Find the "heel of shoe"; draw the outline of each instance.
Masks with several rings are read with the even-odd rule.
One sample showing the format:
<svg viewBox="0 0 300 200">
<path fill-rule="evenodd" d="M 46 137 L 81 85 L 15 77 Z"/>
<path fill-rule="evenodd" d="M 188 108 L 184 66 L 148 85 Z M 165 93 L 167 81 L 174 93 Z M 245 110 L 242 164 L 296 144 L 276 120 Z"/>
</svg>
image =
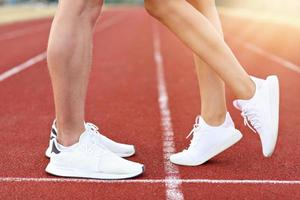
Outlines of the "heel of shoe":
<svg viewBox="0 0 300 200">
<path fill-rule="evenodd" d="M 45 156 L 48 158 L 50 158 L 51 154 L 52 146 L 52 140 L 50 140 L 49 143 L 49 145 L 45 152 Z"/>
</svg>

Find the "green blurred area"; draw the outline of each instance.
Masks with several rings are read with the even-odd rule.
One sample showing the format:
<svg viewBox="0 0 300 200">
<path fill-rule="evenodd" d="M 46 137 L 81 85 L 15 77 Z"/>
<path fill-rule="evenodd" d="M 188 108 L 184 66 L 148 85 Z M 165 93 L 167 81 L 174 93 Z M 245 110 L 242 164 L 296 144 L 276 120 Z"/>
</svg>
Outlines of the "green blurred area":
<svg viewBox="0 0 300 200">
<path fill-rule="evenodd" d="M 107 0 L 104 2 L 109 3 L 127 3 L 132 4 L 130 3 L 135 4 L 142 4 L 143 2 L 143 0 Z"/>
<path fill-rule="evenodd" d="M 9 4 L 18 4 L 23 3 L 21 4 L 28 3 L 53 3 L 58 1 L 56 0 L 0 0 L 0 5 Z M 117 4 L 121 3 L 130 4 L 142 4 L 143 2 L 143 0 L 105 0 L 106 3 L 110 3 Z"/>
<path fill-rule="evenodd" d="M 230 7 L 239 8 L 252 9 L 269 12 L 270 11 L 291 14 L 290 12 L 300 14 L 300 0 L 216 0 L 217 5 L 224 7 Z M 8 4 L 29 3 L 46 3 L 57 2 L 57 0 L 0 0 L 0 4 Z M 122 3 L 129 4 L 142 4 L 144 0 L 105 0 L 106 3 L 111 3 L 118 4 Z M 201 1 L 207 1 L 205 0 L 198 0 Z M 165 0 L 160 0 L 163 1 Z"/>
<path fill-rule="evenodd" d="M 275 14 L 281 16 L 300 17 L 300 0 L 216 0 L 217 5 L 220 7 L 248 10 L 258 12 L 259 14 L 263 13 L 264 14 Z M 0 5 L 9 4 L 11 5 L 16 4 L 27 4 L 25 3 L 32 4 L 37 4 L 35 3 L 41 4 L 46 3 L 46 4 L 50 3 L 57 2 L 57 0 L 0 0 Z M 143 0 L 105 0 L 106 3 L 117 4 L 143 4 Z M 207 1 L 205 0 L 198 0 L 201 1 Z M 160 0 L 163 1 L 165 0 Z"/>
<path fill-rule="evenodd" d="M 259 21 L 263 21 L 288 24 L 300 28 L 300 0 L 215 0 L 218 6 L 221 15 L 248 18 L 254 19 Z M 53 16 L 56 10 L 57 6 L 56 4 L 57 0 L 0 0 L 0 24 L 7 23 L 11 23 L 17 21 L 33 19 L 44 17 Z M 125 4 L 126 6 L 131 5 L 142 5 L 145 0 L 105 0 L 106 4 L 112 4 L 107 7 L 114 7 L 112 5 L 118 5 Z M 206 0 L 198 0 L 201 1 L 208 1 Z M 159 0 L 164 1 L 166 0 Z"/>
</svg>

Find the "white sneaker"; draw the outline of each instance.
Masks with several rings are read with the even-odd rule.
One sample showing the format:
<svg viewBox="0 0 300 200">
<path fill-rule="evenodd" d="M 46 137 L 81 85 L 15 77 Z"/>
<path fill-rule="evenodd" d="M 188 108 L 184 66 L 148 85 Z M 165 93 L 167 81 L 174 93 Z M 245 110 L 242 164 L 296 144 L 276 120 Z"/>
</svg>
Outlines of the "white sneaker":
<svg viewBox="0 0 300 200">
<path fill-rule="evenodd" d="M 85 123 L 85 128 L 93 131 L 94 135 L 99 136 L 94 138 L 99 144 L 103 145 L 112 152 L 116 154 L 121 157 L 129 157 L 135 154 L 135 149 L 133 145 L 118 143 L 108 138 L 100 133 L 99 133 L 98 129 L 99 131 L 98 127 L 91 123 Z M 45 153 L 46 157 L 50 158 L 52 147 L 53 142 L 51 141 L 57 137 L 57 129 L 55 125 L 55 119 L 54 121 L 51 129 L 49 145 Z"/>
<path fill-rule="evenodd" d="M 227 112 L 225 121 L 221 126 L 215 127 L 210 126 L 205 122 L 201 116 L 197 116 L 193 130 L 190 133 L 187 138 L 191 135 L 193 135 L 193 139 L 191 141 L 189 148 L 173 155 L 170 157 L 170 161 L 175 164 L 189 166 L 197 166 L 202 164 L 222 152 L 236 143 L 242 138 L 242 134 L 236 129 L 235 130 L 234 124 L 229 114 Z"/>
<path fill-rule="evenodd" d="M 233 103 L 236 108 L 242 111 L 242 115 L 244 119 L 244 122 L 250 129 L 259 134 L 262 145 L 262 150 L 265 157 L 271 156 L 274 151 L 276 144 L 278 133 L 279 111 L 279 82 L 277 76 L 268 76 L 266 80 L 251 77 L 255 83 L 256 87 L 256 91 L 254 96 L 249 100 L 235 100 Z M 251 126 L 249 125 L 248 121 L 250 122 Z"/>
<path fill-rule="evenodd" d="M 87 129 L 80 137 L 79 142 L 69 147 L 64 147 L 57 143 L 56 139 L 52 139 L 52 152 L 49 163 L 46 168 L 46 172 L 47 172 L 53 175 L 65 177 L 92 178 L 97 179 L 123 179 L 135 177 L 143 173 L 144 171 L 144 166 L 141 164 L 126 160 L 111 152 L 107 148 L 96 143 L 92 138 L 94 133 L 91 130 Z"/>
</svg>

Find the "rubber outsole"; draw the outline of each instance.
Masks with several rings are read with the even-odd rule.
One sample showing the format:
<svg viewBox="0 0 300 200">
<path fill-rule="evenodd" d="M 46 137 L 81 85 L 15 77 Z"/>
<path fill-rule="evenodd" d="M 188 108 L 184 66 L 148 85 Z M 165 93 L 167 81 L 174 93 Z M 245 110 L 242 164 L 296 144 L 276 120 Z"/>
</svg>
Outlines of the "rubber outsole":
<svg viewBox="0 0 300 200">
<path fill-rule="evenodd" d="M 265 157 L 269 157 L 274 153 L 277 141 L 278 136 L 279 118 L 279 110 L 280 98 L 280 94 L 279 81 L 277 75 L 267 76 L 267 81 L 269 81 L 269 85 L 268 85 L 270 93 L 269 94 L 271 98 L 270 99 L 270 104 L 272 109 L 269 111 L 271 112 L 272 124 L 274 124 L 274 126 L 272 126 L 271 135 L 272 133 L 272 150 L 269 152 L 263 152 L 263 153 Z"/>
<path fill-rule="evenodd" d="M 127 158 L 133 156 L 135 153 L 136 152 L 134 148 L 134 151 L 130 153 L 124 153 L 126 154 L 122 153 L 114 153 L 117 155 L 123 158 Z"/>
<path fill-rule="evenodd" d="M 45 171 L 50 174 L 55 176 L 71 178 L 87 178 L 92 179 L 111 180 L 117 180 L 134 178 L 144 173 L 145 169 L 144 164 L 142 167 L 140 172 L 127 174 L 115 174 L 103 173 L 89 172 L 85 172 L 79 171 L 75 169 L 69 169 L 60 168 L 49 163 L 46 168 Z"/>
</svg>

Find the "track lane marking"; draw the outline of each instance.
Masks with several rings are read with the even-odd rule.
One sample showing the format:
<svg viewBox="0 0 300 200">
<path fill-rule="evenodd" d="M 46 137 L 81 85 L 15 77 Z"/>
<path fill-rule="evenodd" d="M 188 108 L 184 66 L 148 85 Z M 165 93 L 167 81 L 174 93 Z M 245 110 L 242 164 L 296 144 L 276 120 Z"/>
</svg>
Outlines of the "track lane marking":
<svg viewBox="0 0 300 200">
<path fill-rule="evenodd" d="M 31 34 L 45 29 L 50 27 L 51 24 L 45 24 L 37 26 L 36 26 L 29 28 L 20 29 L 4 33 L 0 35 L 0 41 L 6 40 L 13 39 L 17 37 L 22 36 L 27 34 Z"/>
<path fill-rule="evenodd" d="M 46 55 L 47 55 L 46 51 L 43 52 L 18 65 L 13 67 L 10 69 L 0 74 L 0 82 L 26 69 L 31 67 L 40 62 L 46 59 Z M 96 28 L 95 33 L 96 34 L 118 23 L 124 19 L 123 17 L 122 19 L 120 15 L 118 15 L 118 16 L 105 21 L 101 24 L 100 24 L 98 28 Z"/>
<path fill-rule="evenodd" d="M 116 24 L 124 20 L 124 14 L 119 14 L 115 16 L 109 20 L 107 20 L 102 23 L 100 22 L 96 28 L 94 35 L 95 33 L 95 35 L 100 32 L 110 27 L 111 27 Z M 101 22 L 101 19 L 100 20 Z"/>
<path fill-rule="evenodd" d="M 20 36 L 23 36 L 27 34 L 31 34 L 36 32 L 44 30 L 51 27 L 51 23 L 48 23 L 44 24 L 44 23 L 41 25 L 37 25 L 33 27 L 20 29 L 15 30 L 3 33 L 4 34 L 0 34 L 0 41 L 8 40 L 16 38 Z M 100 31 L 98 30 L 97 30 L 96 33 Z M 119 19 L 121 17 L 119 16 L 118 16 Z M 114 17 L 114 19 L 117 18 L 117 17 Z M 114 20 L 109 20 L 112 21 Z M 122 15 L 121 13 L 120 15 Z"/>
<path fill-rule="evenodd" d="M 163 145 L 164 163 L 164 167 L 166 175 L 166 183 L 165 181 L 166 189 L 166 200 L 183 200 L 184 198 L 183 194 L 180 188 L 181 183 L 180 178 L 180 174 L 178 168 L 169 161 L 170 156 L 175 153 L 174 134 L 173 130 L 171 117 L 168 100 L 168 94 L 166 86 L 165 78 L 164 74 L 163 57 L 161 51 L 161 45 L 158 27 L 157 23 L 154 22 L 152 25 L 153 41 L 153 53 L 154 59 L 156 66 L 157 79 L 158 99 L 159 106 L 160 110 L 161 120 L 161 125 L 163 133 Z"/>
<path fill-rule="evenodd" d="M 46 52 L 43 52 L 32 58 L 12 68 L 1 74 L 0 75 L 0 82 L 3 81 L 8 78 L 30 67 L 42 61 L 46 58 Z"/>
<path fill-rule="evenodd" d="M 141 179 L 135 180 L 113 181 L 107 181 L 79 179 L 70 179 L 56 178 L 58 179 L 52 178 L 29 178 L 1 177 L 0 182 L 56 182 L 88 182 L 111 183 L 159 183 L 170 184 L 193 183 L 200 183 L 223 184 L 296 184 L 300 184 L 300 181 L 296 180 L 229 180 L 207 179 L 144 179 L 146 180 Z M 271 60 L 282 65 L 283 66 L 299 73 L 298 70 L 299 66 L 292 63 L 292 67 L 288 67 L 279 63 L 281 62 L 286 63 L 284 62 L 291 63 L 283 58 L 272 60 L 275 58 L 271 59 Z M 257 48 L 260 49 L 254 45 L 256 48 L 251 47 L 254 52 L 254 50 L 261 53 L 265 50 L 257 50 Z M 156 59 L 159 61 L 161 57 L 159 55 L 155 55 Z M 269 59 L 273 57 L 274 55 L 267 52 L 267 55 L 271 55 Z M 169 149 L 170 143 L 166 143 L 166 145 Z M 1 77 L 4 73 L 0 74 L 0 78 Z M 36 56 L 41 56 L 42 53 Z"/>
<path fill-rule="evenodd" d="M 278 64 L 283 67 L 299 74 L 300 74 L 300 66 L 288 60 L 276 55 L 269 52 L 263 49 L 252 43 L 243 41 L 238 39 L 236 39 L 234 38 L 233 40 L 245 47 L 247 49 L 251 51 L 264 57 L 273 62 Z"/>
<path fill-rule="evenodd" d="M 251 184 L 274 185 L 300 185 L 300 180 L 268 180 L 234 179 L 179 179 L 139 179 L 117 180 L 106 180 L 88 179 L 66 178 L 45 178 L 13 177 L 0 177 L 0 183 L 11 182 L 47 182 L 58 183 L 62 182 L 62 183 L 66 182 L 79 183 L 92 183 L 115 184 L 113 183 L 122 184 L 138 183 L 143 184 L 176 184 L 180 183 L 191 184 L 220 184 Z"/>
<path fill-rule="evenodd" d="M 251 43 L 245 42 L 243 43 L 246 48 L 254 52 L 266 57 L 274 62 L 279 64 L 284 67 L 293 71 L 300 74 L 300 66 L 297 65 L 283 58 L 270 53 L 259 47 Z"/>
</svg>

